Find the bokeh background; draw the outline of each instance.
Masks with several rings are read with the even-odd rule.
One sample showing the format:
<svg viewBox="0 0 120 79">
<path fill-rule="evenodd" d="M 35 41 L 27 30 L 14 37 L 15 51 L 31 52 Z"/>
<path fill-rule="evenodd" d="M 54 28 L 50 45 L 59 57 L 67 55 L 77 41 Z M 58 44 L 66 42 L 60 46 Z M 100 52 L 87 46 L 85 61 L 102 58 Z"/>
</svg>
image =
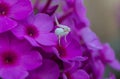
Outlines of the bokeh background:
<svg viewBox="0 0 120 79">
<path fill-rule="evenodd" d="M 112 47 L 115 51 L 116 55 L 120 62 L 120 0 L 84 0 L 85 2 L 85 6 L 86 4 L 88 17 L 90 19 L 91 23 L 91 27 L 93 30 L 99 37 L 103 43 L 105 42 L 109 42 Z M 107 76 L 109 71 L 112 70 L 116 75 L 117 79 L 120 79 L 120 72 L 118 71 L 116 71 L 108 67 L 106 70 L 106 72 L 105 76 Z"/>
</svg>

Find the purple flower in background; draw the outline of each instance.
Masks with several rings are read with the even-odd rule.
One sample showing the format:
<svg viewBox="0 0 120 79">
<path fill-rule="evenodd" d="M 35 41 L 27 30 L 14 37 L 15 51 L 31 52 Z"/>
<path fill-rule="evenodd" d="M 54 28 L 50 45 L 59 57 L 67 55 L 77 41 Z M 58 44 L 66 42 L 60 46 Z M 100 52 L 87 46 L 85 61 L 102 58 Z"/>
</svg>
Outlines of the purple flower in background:
<svg viewBox="0 0 120 79">
<path fill-rule="evenodd" d="M 109 65 L 113 68 L 117 70 L 120 70 L 120 62 L 116 59 L 115 54 L 113 50 L 108 43 L 107 43 L 103 45 L 103 49 L 101 51 L 100 49 L 100 54 L 101 60 L 102 60 L 104 64 L 108 64 Z"/>
<path fill-rule="evenodd" d="M 52 45 L 56 45 L 57 38 L 55 34 L 50 32 L 51 30 L 52 32 L 53 26 L 53 22 L 52 18 L 45 14 L 36 14 L 38 15 L 33 16 L 35 15 L 31 15 L 27 20 L 28 21 L 24 23 L 24 22 L 22 23 L 12 30 L 13 34 L 17 36 L 19 38 L 26 38 L 32 45 L 36 46 L 43 45 L 48 46 Z"/>
<path fill-rule="evenodd" d="M 28 16 L 31 12 L 32 10 L 31 2 L 28 0 L 0 0 L 0 33 L 10 30 L 16 26 L 17 26 L 17 24 L 16 20 L 21 20 Z"/>
<path fill-rule="evenodd" d="M 88 61 L 86 65 L 83 65 L 85 70 L 86 70 L 87 73 L 89 73 L 91 79 L 102 79 L 105 71 L 105 67 L 103 63 L 99 60 L 93 60 L 95 61 L 89 60 L 89 63 Z"/>
<path fill-rule="evenodd" d="M 67 72 L 64 74 L 63 75 L 63 79 L 90 79 L 88 74 L 83 70 L 79 70 L 81 69 L 71 72 Z"/>
<path fill-rule="evenodd" d="M 42 58 L 38 51 L 33 49 L 33 47 L 25 40 L 19 40 L 12 35 L 7 33 L 3 34 L 0 34 L 0 78 L 7 79 L 24 79 L 27 75 L 28 77 L 28 70 L 32 70 L 38 67 L 42 64 Z"/>
<path fill-rule="evenodd" d="M 70 24 L 69 26 L 73 28 L 74 28 L 74 29 L 76 32 L 80 30 L 82 28 L 90 26 L 88 18 L 86 16 L 86 7 L 84 5 L 84 0 L 64 0 L 64 4 L 62 4 L 62 7 L 64 15 L 61 15 L 60 20 L 59 18 L 60 22 L 61 22 L 65 23 L 63 22 L 68 21 L 68 24 Z M 71 26 L 72 21 L 71 23 L 72 20 L 74 23 L 74 27 L 72 24 Z"/>
<path fill-rule="evenodd" d="M 95 50 L 96 48 L 96 50 L 100 49 L 104 48 L 103 47 L 99 39 L 95 33 L 89 28 L 91 27 L 86 27 L 84 28 L 79 31 L 78 30 L 78 34 L 79 36 L 87 47 L 88 49 Z"/>
<path fill-rule="evenodd" d="M 61 79 L 90 79 L 90 78 L 89 74 L 85 71 L 86 70 L 80 69 L 80 64 L 77 62 L 78 63 L 74 62 L 75 63 L 70 65 L 72 65 L 71 68 L 66 70 L 65 68 L 61 76 Z"/>
</svg>

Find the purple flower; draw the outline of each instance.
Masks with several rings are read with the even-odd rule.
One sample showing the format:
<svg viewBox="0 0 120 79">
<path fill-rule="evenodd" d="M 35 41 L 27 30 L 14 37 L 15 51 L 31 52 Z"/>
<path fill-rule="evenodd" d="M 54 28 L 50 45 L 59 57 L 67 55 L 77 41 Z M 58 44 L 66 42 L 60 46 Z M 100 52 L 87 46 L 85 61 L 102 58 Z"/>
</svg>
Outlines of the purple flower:
<svg viewBox="0 0 120 79">
<path fill-rule="evenodd" d="M 58 79 L 60 72 L 58 65 L 53 61 L 49 59 L 44 59 L 42 66 L 41 66 L 37 69 L 33 71 L 30 72 L 30 75 L 25 79 Z"/>
<path fill-rule="evenodd" d="M 17 22 L 14 20 L 21 20 L 28 16 L 32 10 L 32 8 L 31 4 L 29 0 L 0 0 L 0 33 L 10 30 L 16 26 L 17 26 Z"/>
<path fill-rule="evenodd" d="M 104 64 L 108 64 L 109 65 L 113 68 L 117 70 L 120 70 L 120 62 L 116 59 L 115 54 L 113 50 L 108 43 L 107 43 L 103 45 L 103 49 L 101 51 L 100 49 L 100 54 L 101 60 L 102 60 Z"/>
<path fill-rule="evenodd" d="M 63 75 L 63 79 L 90 79 L 89 76 L 84 70 L 80 69 L 72 72 L 67 72 L 64 74 Z"/>
<path fill-rule="evenodd" d="M 32 45 L 36 46 L 43 45 L 47 46 L 56 45 L 57 38 L 55 34 L 51 32 L 53 28 L 53 22 L 52 18 L 45 14 L 39 13 L 41 14 L 34 15 L 36 16 L 32 15 L 26 20 L 28 21 L 24 23 L 24 22 L 20 24 L 15 28 L 12 30 L 13 34 L 15 35 L 19 38 L 24 38 L 28 40 Z"/>
<path fill-rule="evenodd" d="M 60 5 L 62 5 L 62 9 L 64 10 L 62 10 L 64 14 L 61 15 L 61 14 L 59 13 L 56 14 L 60 15 L 62 16 L 60 16 L 59 20 L 61 20 L 59 21 L 66 24 L 66 21 L 70 26 L 70 28 L 71 26 L 73 30 L 77 32 L 78 31 L 82 28 L 89 26 L 90 26 L 88 18 L 86 16 L 86 7 L 84 5 L 84 0 L 63 0 L 63 4 Z"/>
<path fill-rule="evenodd" d="M 80 64 L 78 62 L 75 62 L 71 63 L 71 68 L 67 69 L 68 70 L 64 69 L 63 71 L 60 79 L 90 79 L 90 77 L 88 73 L 84 70 L 82 69 L 80 69 Z M 73 63 L 74 63 L 74 64 L 73 65 Z"/>
<path fill-rule="evenodd" d="M 78 42 L 74 39 L 73 38 L 70 34 L 68 37 L 68 41 L 66 38 L 67 41 L 65 41 L 63 37 L 61 40 L 61 45 L 57 45 L 56 49 L 57 47 L 57 51 L 55 51 L 56 55 L 61 59 L 64 61 L 65 59 L 65 61 L 68 60 L 75 60 L 80 58 L 81 60 L 82 56 L 82 50 L 80 45 L 79 42 Z"/>
<path fill-rule="evenodd" d="M 33 47 L 25 40 L 19 40 L 9 33 L 3 33 L 5 34 L 0 34 L 0 77 L 4 79 L 24 79 L 27 75 L 28 77 L 28 70 L 32 70 L 38 67 L 42 64 L 42 58 L 38 51 L 33 49 Z"/>
<path fill-rule="evenodd" d="M 78 35 L 87 47 L 88 49 L 93 50 L 98 49 L 96 50 L 101 49 L 103 48 L 103 47 L 99 39 L 95 33 L 89 28 L 91 27 L 86 27 L 84 28 L 79 31 L 78 30 Z"/>
<path fill-rule="evenodd" d="M 91 78 L 92 78 L 95 79 L 93 78 L 98 79 L 102 79 L 104 75 L 105 69 L 105 67 L 103 63 L 99 60 L 94 60 L 96 61 L 91 61 L 91 65 L 92 71 L 90 72 L 91 76 Z"/>
</svg>

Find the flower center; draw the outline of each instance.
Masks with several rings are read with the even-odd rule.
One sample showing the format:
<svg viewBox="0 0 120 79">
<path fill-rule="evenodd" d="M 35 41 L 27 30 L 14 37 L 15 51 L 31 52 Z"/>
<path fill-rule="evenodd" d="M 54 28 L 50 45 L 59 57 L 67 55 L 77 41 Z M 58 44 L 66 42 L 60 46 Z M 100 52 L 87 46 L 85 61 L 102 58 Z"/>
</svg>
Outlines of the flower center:
<svg viewBox="0 0 120 79">
<path fill-rule="evenodd" d="M 70 73 L 68 72 L 66 73 L 65 73 L 67 77 L 67 79 L 73 79 Z"/>
<path fill-rule="evenodd" d="M 2 56 L 2 61 L 5 66 L 7 66 L 10 65 L 8 66 L 12 65 L 16 65 L 14 64 L 18 63 L 18 56 L 15 52 L 11 51 L 7 51 L 3 52 L 1 56 Z"/>
<path fill-rule="evenodd" d="M 26 34 L 31 37 L 34 38 L 38 36 L 39 34 L 37 28 L 33 25 L 27 25 Z"/>
<path fill-rule="evenodd" d="M 8 14 L 9 12 L 9 8 L 8 4 L 2 2 L 1 4 L 0 2 L 0 16 L 4 16 Z"/>
<path fill-rule="evenodd" d="M 59 46 L 57 47 L 60 55 L 60 57 L 66 57 L 67 55 L 67 53 L 65 52 L 67 52 L 65 48 L 61 46 Z"/>
</svg>

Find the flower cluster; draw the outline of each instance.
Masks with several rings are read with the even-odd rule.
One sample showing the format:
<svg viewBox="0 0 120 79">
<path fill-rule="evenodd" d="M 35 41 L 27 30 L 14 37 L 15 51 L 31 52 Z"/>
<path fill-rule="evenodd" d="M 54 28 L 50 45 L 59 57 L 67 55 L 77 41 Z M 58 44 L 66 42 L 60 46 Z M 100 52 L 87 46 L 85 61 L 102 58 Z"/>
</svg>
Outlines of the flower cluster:
<svg viewBox="0 0 120 79">
<path fill-rule="evenodd" d="M 32 1 L 26 0 L 0 0 L 0 79 L 105 79 L 104 76 L 106 66 L 109 66 L 117 70 L 120 70 L 120 65 L 119 61 L 115 58 L 115 56 L 114 52 L 108 43 L 106 43 L 102 44 L 99 39 L 96 35 L 90 28 L 90 24 L 88 19 L 86 16 L 86 9 L 84 5 L 84 0 L 36 0 Z M 114 74 L 110 73 L 110 76 L 106 79 L 115 79 L 115 78 Z"/>
</svg>

